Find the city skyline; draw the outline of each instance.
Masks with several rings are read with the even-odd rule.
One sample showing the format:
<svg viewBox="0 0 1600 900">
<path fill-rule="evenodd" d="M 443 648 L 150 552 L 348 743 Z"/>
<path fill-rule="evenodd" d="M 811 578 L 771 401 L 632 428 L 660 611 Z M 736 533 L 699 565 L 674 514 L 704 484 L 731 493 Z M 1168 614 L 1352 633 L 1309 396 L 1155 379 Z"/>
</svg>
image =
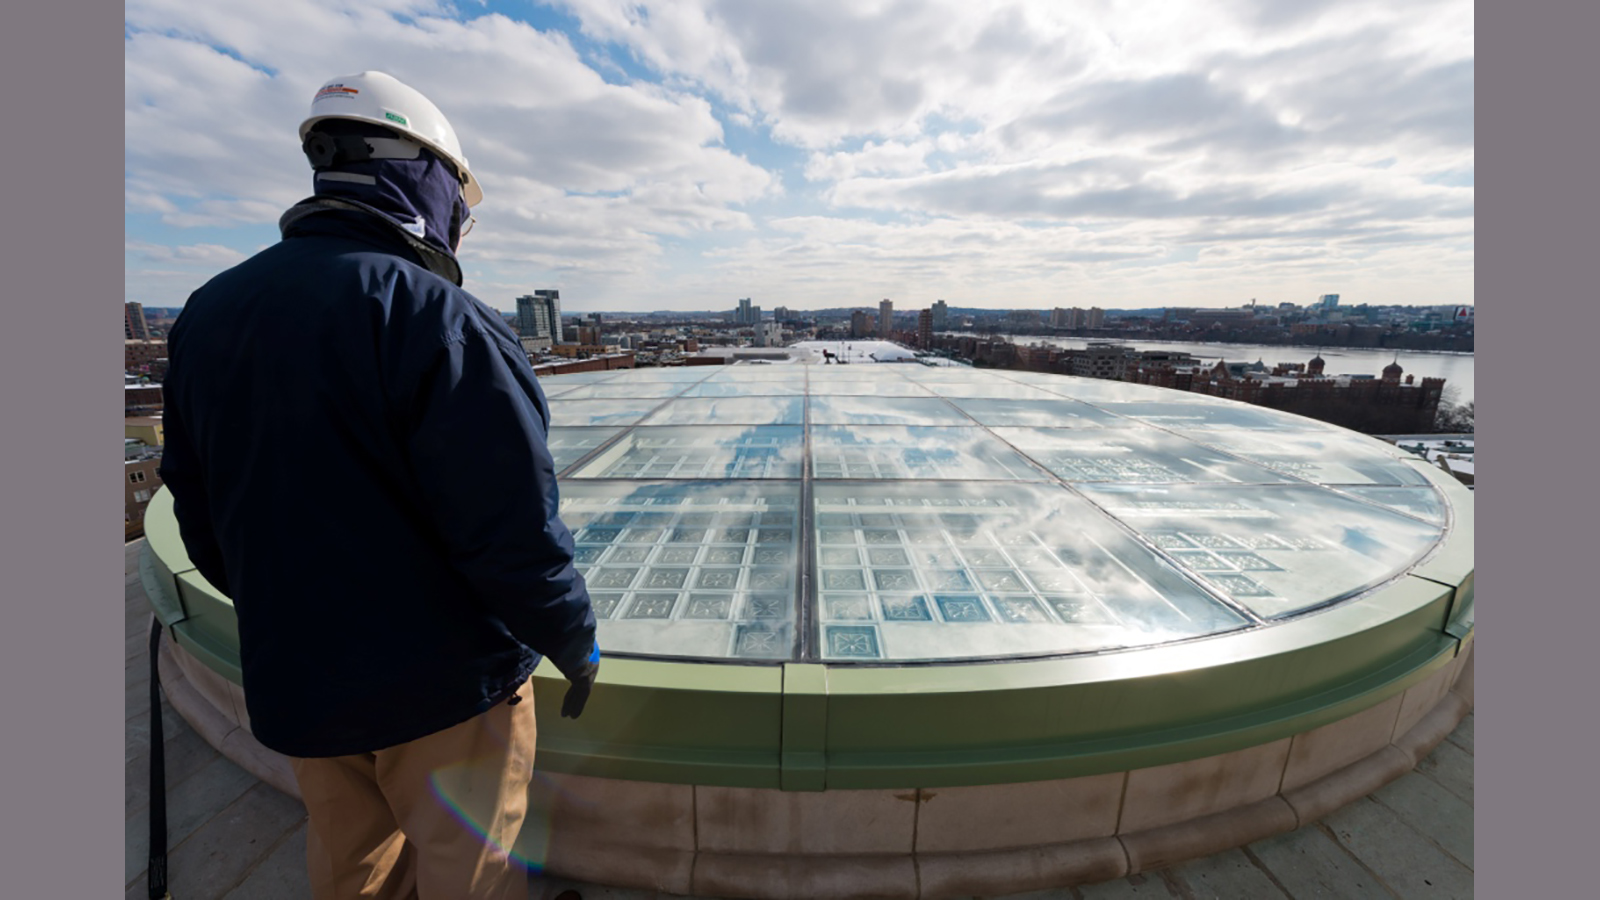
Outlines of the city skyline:
<svg viewBox="0 0 1600 900">
<path fill-rule="evenodd" d="M 689 3 L 458 4 L 420 0 L 186 8 L 134 0 L 125 12 L 126 300 L 175 307 L 209 276 L 276 240 L 276 216 L 311 190 L 293 132 L 321 81 L 369 67 L 387 70 L 424 91 L 449 114 L 487 194 L 461 256 L 468 290 L 503 312 L 534 288 L 558 288 L 570 310 L 710 310 L 755 295 L 765 307 L 871 306 L 886 296 L 908 312 L 942 299 L 955 308 L 1234 306 L 1250 301 L 1303 303 L 1337 292 L 1350 304 L 1473 305 L 1473 7 L 1458 0 L 1393 9 L 1377 4 L 1238 2 L 1104 12 L 1028 4 L 857 6 Z"/>
</svg>

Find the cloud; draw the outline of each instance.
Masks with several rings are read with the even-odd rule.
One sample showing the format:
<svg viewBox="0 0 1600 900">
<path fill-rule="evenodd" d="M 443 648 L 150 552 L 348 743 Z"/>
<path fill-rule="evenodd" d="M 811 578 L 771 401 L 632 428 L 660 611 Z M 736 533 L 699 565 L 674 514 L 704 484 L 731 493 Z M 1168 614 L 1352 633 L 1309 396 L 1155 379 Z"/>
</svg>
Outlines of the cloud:
<svg viewBox="0 0 1600 900">
<path fill-rule="evenodd" d="M 309 170 L 299 152 L 296 130 L 315 88 L 325 78 L 366 68 L 381 68 L 422 90 L 446 111 L 487 194 L 479 222 L 506 227 L 537 219 L 532 210 L 553 207 L 568 232 L 600 239 L 616 216 L 591 216 L 596 206 L 566 199 L 567 193 L 612 192 L 635 233 L 671 233 L 742 225 L 747 220 L 732 208 L 761 197 L 776 185 L 773 176 L 722 146 L 722 130 L 705 99 L 654 85 L 612 85 L 582 61 L 567 39 L 494 14 L 459 21 L 450 7 L 428 2 L 213 4 L 204 7 L 137 0 L 127 7 L 126 123 L 127 209 L 154 212 L 175 227 L 271 223 L 286 206 L 310 193 Z"/>
<path fill-rule="evenodd" d="M 1474 202 L 1474 21 L 1467 1 L 1202 0 L 1196 3 L 1007 0 L 552 0 L 563 26 L 540 26 L 449 0 L 281 0 L 273 5 L 133 0 L 126 6 L 126 211 L 176 229 L 234 229 L 258 243 L 284 207 L 310 192 L 294 129 L 323 78 L 381 67 L 423 90 L 448 113 L 486 190 L 477 228 L 461 251 L 469 282 L 499 306 L 536 284 L 625 306 L 708 308 L 770 288 L 792 304 L 922 292 L 990 298 L 995 305 L 1072 295 L 1089 305 L 1230 302 L 1279 290 L 1319 293 L 1318 277 L 1359 284 L 1392 302 L 1471 301 Z"/>
<path fill-rule="evenodd" d="M 125 252 L 143 262 L 156 264 L 177 262 L 211 266 L 230 266 L 243 260 L 247 255 L 233 248 L 214 244 L 199 244 L 172 246 L 133 241 L 125 243 Z"/>
</svg>

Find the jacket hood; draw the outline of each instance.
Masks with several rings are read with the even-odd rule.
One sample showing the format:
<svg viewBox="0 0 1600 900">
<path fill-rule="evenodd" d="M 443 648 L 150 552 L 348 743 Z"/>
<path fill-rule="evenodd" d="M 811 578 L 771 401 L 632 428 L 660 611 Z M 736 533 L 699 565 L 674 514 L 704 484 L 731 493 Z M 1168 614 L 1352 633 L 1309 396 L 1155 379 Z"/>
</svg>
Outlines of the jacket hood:
<svg viewBox="0 0 1600 900">
<path fill-rule="evenodd" d="M 319 195 L 302 200 L 284 213 L 279 220 L 280 233 L 287 238 L 296 224 L 307 218 L 321 213 L 354 211 L 370 219 L 376 228 L 404 243 L 426 269 L 460 287 L 463 283 L 463 276 L 458 262 L 454 255 L 440 250 L 437 245 L 418 237 L 413 231 L 403 227 L 390 215 L 377 208 L 353 199 Z"/>
</svg>

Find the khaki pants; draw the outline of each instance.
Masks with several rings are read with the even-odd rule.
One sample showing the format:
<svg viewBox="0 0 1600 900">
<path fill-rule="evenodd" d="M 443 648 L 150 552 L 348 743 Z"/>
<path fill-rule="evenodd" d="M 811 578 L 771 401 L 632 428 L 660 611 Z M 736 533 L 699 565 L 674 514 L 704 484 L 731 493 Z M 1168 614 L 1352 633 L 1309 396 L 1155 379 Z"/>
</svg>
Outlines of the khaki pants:
<svg viewBox="0 0 1600 900">
<path fill-rule="evenodd" d="M 314 900 L 365 898 L 386 900 L 526 900 L 528 889 L 526 868 L 509 856 L 526 814 L 536 735 L 531 681 L 518 690 L 519 703 L 504 702 L 466 722 L 410 742 L 370 753 L 328 758 L 290 759 L 308 811 L 307 852 L 308 868 Z"/>
</svg>

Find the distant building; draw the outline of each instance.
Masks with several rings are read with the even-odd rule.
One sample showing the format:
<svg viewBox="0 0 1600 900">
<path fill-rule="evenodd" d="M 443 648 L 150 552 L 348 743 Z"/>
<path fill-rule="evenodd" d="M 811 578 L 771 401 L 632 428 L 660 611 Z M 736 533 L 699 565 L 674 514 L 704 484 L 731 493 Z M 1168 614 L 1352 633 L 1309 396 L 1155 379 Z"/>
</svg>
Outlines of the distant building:
<svg viewBox="0 0 1600 900">
<path fill-rule="evenodd" d="M 150 340 L 151 334 L 143 310 L 142 303 L 127 301 L 125 305 L 125 340 Z"/>
<path fill-rule="evenodd" d="M 149 416 L 161 413 L 164 407 L 162 387 L 155 384 L 126 384 L 125 389 L 125 417 Z"/>
<path fill-rule="evenodd" d="M 872 336 L 872 317 L 869 312 L 862 310 L 856 310 L 852 312 L 850 333 L 851 339 L 862 339 Z"/>
<path fill-rule="evenodd" d="M 941 299 L 935 302 L 931 307 L 932 319 L 932 326 L 934 330 L 939 331 L 945 330 L 947 326 L 948 312 L 948 308 L 946 302 Z"/>
<path fill-rule="evenodd" d="M 932 308 L 921 310 L 918 315 L 918 347 L 925 350 L 932 348 L 934 343 L 934 313 Z"/>
<path fill-rule="evenodd" d="M 154 492 L 162 483 L 159 476 L 160 454 L 152 450 L 140 451 L 130 456 L 125 446 L 125 540 L 130 540 L 143 534 L 145 511 Z"/>
<path fill-rule="evenodd" d="M 781 322 L 790 320 L 791 316 L 790 310 L 787 307 L 781 306 L 774 309 L 774 320 Z"/>
<path fill-rule="evenodd" d="M 878 334 L 880 338 L 887 340 L 892 334 L 893 302 L 886 298 L 879 303 L 878 326 Z"/>
<path fill-rule="evenodd" d="M 125 439 L 135 441 L 145 446 L 158 449 L 164 445 L 164 434 L 163 421 L 160 416 L 125 417 Z"/>
<path fill-rule="evenodd" d="M 782 326 L 776 321 L 760 323 L 756 327 L 755 346 L 765 348 L 782 347 Z"/>
<path fill-rule="evenodd" d="M 1340 294 L 1327 294 L 1319 296 L 1316 306 L 1323 310 L 1332 310 L 1339 306 Z"/>
<path fill-rule="evenodd" d="M 1090 343 L 1086 349 L 1071 352 L 1069 359 L 1070 374 L 1077 376 L 1116 380 L 1122 380 L 1137 359 L 1137 354 L 1130 346 L 1108 343 Z"/>
<path fill-rule="evenodd" d="M 516 329 L 520 338 L 532 339 L 537 344 L 546 346 L 563 343 L 561 320 L 559 290 L 536 290 L 531 294 L 517 298 L 517 310 Z"/>
<path fill-rule="evenodd" d="M 761 307 L 754 305 L 749 297 L 738 300 L 738 305 L 734 313 L 735 324 L 753 326 L 761 321 Z"/>
<path fill-rule="evenodd" d="M 158 360 L 164 360 L 168 357 L 167 341 L 159 339 L 125 339 L 125 372 L 140 373 L 149 373 L 149 368 L 155 365 Z"/>
<path fill-rule="evenodd" d="M 1071 319 L 1071 310 L 1064 308 L 1057 307 L 1051 310 L 1048 322 L 1051 328 L 1065 328 L 1070 327 L 1069 323 Z"/>
<path fill-rule="evenodd" d="M 1086 328 L 1095 329 L 1103 327 L 1105 316 L 1105 311 L 1097 307 L 1093 307 L 1088 310 L 1086 321 Z"/>
</svg>

